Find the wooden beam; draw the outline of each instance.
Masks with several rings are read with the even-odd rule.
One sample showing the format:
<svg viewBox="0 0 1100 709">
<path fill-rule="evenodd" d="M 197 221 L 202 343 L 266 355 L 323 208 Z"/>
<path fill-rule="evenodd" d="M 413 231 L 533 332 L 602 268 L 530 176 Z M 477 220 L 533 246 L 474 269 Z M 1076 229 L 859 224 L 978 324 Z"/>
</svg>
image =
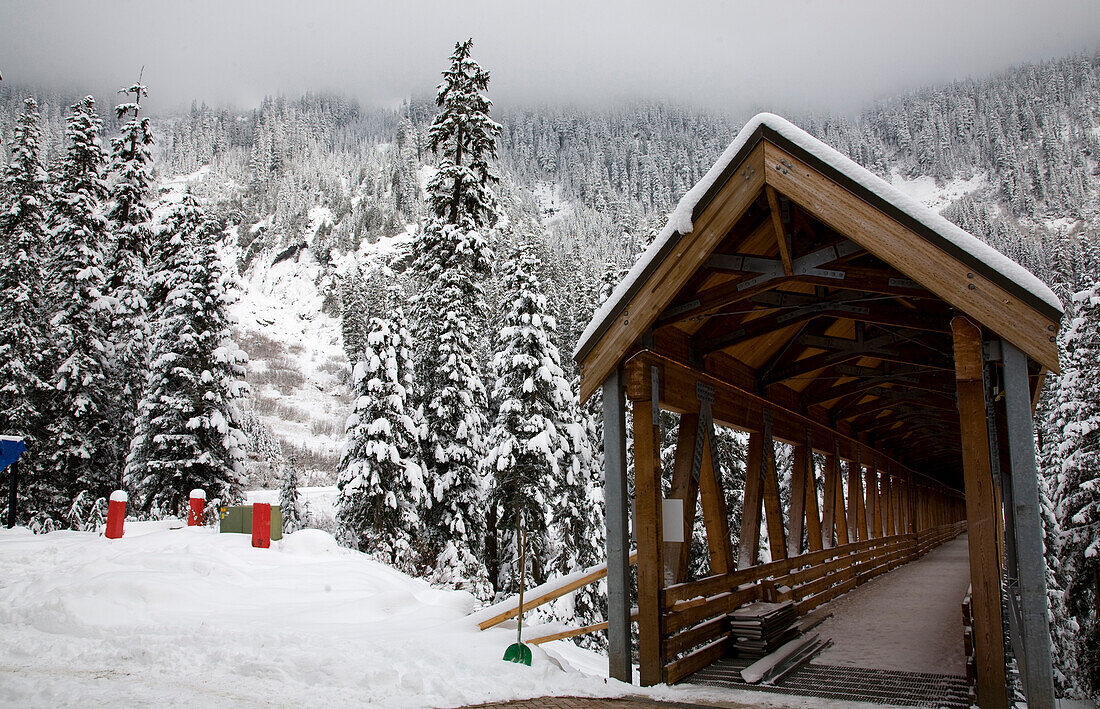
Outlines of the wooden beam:
<svg viewBox="0 0 1100 709">
<path fill-rule="evenodd" d="M 756 565 L 759 553 L 759 542 L 762 507 L 764 443 L 762 433 L 753 431 L 749 433 L 745 479 L 745 488 L 739 546 L 738 569 Z"/>
<path fill-rule="evenodd" d="M 901 369 L 906 372 L 912 371 L 912 374 L 893 373 L 887 370 L 876 376 L 857 379 L 841 384 L 823 384 L 812 391 L 803 390 L 803 400 L 808 405 L 830 401 L 853 394 L 869 391 L 887 385 L 894 386 L 899 391 L 916 389 L 954 394 L 953 389 L 949 389 L 940 382 L 935 381 L 932 376 L 916 374 L 916 370 Z"/>
<path fill-rule="evenodd" d="M 974 638 L 977 668 L 977 699 L 981 709 L 998 709 L 1008 706 L 1005 683 L 1004 632 L 1002 623 L 1001 590 L 996 534 L 997 525 L 986 414 L 981 330 L 963 315 L 952 319 L 955 345 L 956 375 L 958 390 L 960 427 L 963 444 L 963 462 L 974 623 Z"/>
<path fill-rule="evenodd" d="M 886 470 L 882 480 L 884 487 L 885 510 L 884 523 L 885 525 L 884 536 L 892 536 L 898 533 L 896 522 L 896 486 L 889 470 Z"/>
<path fill-rule="evenodd" d="M 708 416 L 704 426 L 701 455 L 701 466 L 699 484 L 703 515 L 707 538 L 711 573 L 716 574 L 725 573 L 734 569 L 727 507 L 721 480 L 721 474 L 713 459 L 714 435 L 713 423 Z"/>
<path fill-rule="evenodd" d="M 1059 371 L 1057 349 L 1050 335 L 1057 330 L 1058 323 L 1051 320 L 939 247 L 881 211 L 791 153 L 765 140 L 765 171 L 767 183 L 793 200 L 803 209 L 839 233 L 851 239 L 961 311 L 972 315 L 1040 363 L 1053 371 Z M 784 166 L 783 160 L 791 167 L 778 170 L 774 166 Z"/>
<path fill-rule="evenodd" d="M 863 541 L 867 539 L 866 509 L 863 497 L 862 470 L 861 457 L 857 449 L 856 460 L 848 462 L 849 472 L 848 477 L 849 481 L 848 492 L 849 498 L 848 519 L 849 533 L 853 532 L 852 537 L 857 541 Z"/>
<path fill-rule="evenodd" d="M 684 509 L 683 532 L 684 543 L 665 542 L 665 579 L 668 584 L 680 583 L 686 580 L 689 563 L 691 542 L 694 530 L 694 521 L 698 498 L 698 481 L 693 474 L 694 451 L 699 425 L 699 414 L 681 414 L 679 422 L 671 484 L 670 498 L 682 500 Z"/>
<path fill-rule="evenodd" d="M 882 536 L 880 500 L 880 494 L 878 488 L 878 476 L 872 459 L 865 468 L 866 484 L 866 513 L 869 532 L 868 538 L 878 538 Z"/>
<path fill-rule="evenodd" d="M 877 396 L 877 399 L 852 406 L 837 406 L 830 410 L 837 420 L 849 420 L 890 409 L 896 409 L 906 404 L 915 404 L 921 407 L 935 408 L 945 410 L 954 410 L 954 405 L 945 398 L 935 394 L 919 391 L 904 391 L 894 392 L 884 388 L 861 393 L 861 397 L 872 396 Z M 862 430 L 859 424 L 852 424 L 856 430 Z"/>
<path fill-rule="evenodd" d="M 710 316 L 707 326 L 697 334 L 695 347 L 702 353 L 709 353 L 789 327 L 794 324 L 822 318 L 849 320 L 877 325 L 883 327 L 896 327 L 916 331 L 947 332 L 946 314 L 942 317 L 935 317 L 898 308 L 885 307 L 880 304 L 868 305 L 859 303 L 866 298 L 856 295 L 831 296 L 805 305 L 788 308 L 781 308 L 769 314 L 746 321 L 738 326 L 732 326 L 722 321 L 725 315 L 744 315 L 760 308 L 741 310 L 746 307 L 743 301 L 737 311 L 715 313 Z"/>
<path fill-rule="evenodd" d="M 837 498 L 836 491 L 838 483 L 837 468 L 837 456 L 831 452 L 826 454 L 823 475 L 822 513 L 821 522 L 821 533 L 822 547 L 826 549 L 832 548 L 837 545 L 835 527 L 834 510 Z"/>
<path fill-rule="evenodd" d="M 781 214 L 781 208 L 778 195 L 774 189 L 766 186 L 767 199 L 771 210 L 772 220 L 777 239 L 780 258 L 782 263 L 783 273 L 787 276 L 793 276 L 793 270 L 790 249 L 789 236 Z"/>
<path fill-rule="evenodd" d="M 638 614 L 640 679 L 643 686 L 651 686 L 663 682 L 664 658 L 662 652 L 662 620 L 659 600 L 664 578 L 662 520 L 662 492 L 660 458 L 659 404 L 651 398 L 633 399 L 633 418 L 635 462 L 635 527 L 638 556 Z M 650 368 L 649 377 L 656 377 L 655 368 Z"/>
<path fill-rule="evenodd" d="M 868 346 L 855 346 L 828 351 L 799 360 L 791 366 L 775 372 L 765 382 L 770 384 L 805 375 L 832 366 L 846 363 L 865 358 L 869 358 L 927 369 L 949 371 L 950 361 L 933 356 L 926 350 L 909 347 L 889 347 L 872 343 Z M 887 337 L 874 339 L 878 342 L 885 342 Z M 895 342 L 903 339 L 895 336 L 890 341 Z M 838 342 L 844 338 L 836 338 Z M 810 346 L 818 347 L 817 343 Z"/>
<path fill-rule="evenodd" d="M 803 447 L 806 452 L 806 479 L 804 508 L 805 508 L 807 545 L 809 552 L 821 551 L 823 547 L 822 538 L 822 518 L 819 512 L 814 455 L 812 447 L 812 433 L 807 431 L 807 443 Z"/>
<path fill-rule="evenodd" d="M 807 527 L 806 503 L 807 499 L 807 487 L 812 485 L 812 480 L 808 479 L 811 473 L 809 469 L 812 459 L 812 452 L 804 445 L 795 445 L 792 465 L 790 507 L 788 522 L 787 545 L 787 557 L 798 556 L 802 550 L 802 540 L 804 531 Z M 812 520 L 808 526 L 813 527 Z"/>
<path fill-rule="evenodd" d="M 850 537 L 848 520 L 849 516 L 848 509 L 855 504 L 855 499 L 849 490 L 846 507 L 845 491 L 842 477 L 843 465 L 838 453 L 835 457 L 836 465 L 836 502 L 834 506 L 834 519 L 836 527 L 837 541 L 837 546 L 842 546 L 856 541 L 855 528 L 854 523 L 851 527 L 852 533 Z"/>
<path fill-rule="evenodd" d="M 772 561 L 786 559 L 785 528 L 782 511 L 777 474 L 774 441 L 772 437 L 772 417 L 769 412 L 765 418 L 763 444 L 763 499 L 766 516 L 770 551 Z"/>
</svg>

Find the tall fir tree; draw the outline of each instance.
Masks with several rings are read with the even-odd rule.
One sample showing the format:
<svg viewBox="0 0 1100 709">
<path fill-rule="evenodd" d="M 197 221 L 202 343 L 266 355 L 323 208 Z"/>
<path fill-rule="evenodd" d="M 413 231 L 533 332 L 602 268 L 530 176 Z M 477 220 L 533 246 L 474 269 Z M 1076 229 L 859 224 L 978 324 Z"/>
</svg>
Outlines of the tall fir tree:
<svg viewBox="0 0 1100 709">
<path fill-rule="evenodd" d="M 50 382 L 55 390 L 49 426 L 51 479 L 43 482 L 43 506 L 57 519 L 68 511 L 79 497 L 94 500 L 108 495 L 118 485 L 118 476 L 110 467 L 117 458 L 117 439 L 113 423 L 108 378 L 108 328 L 112 314 L 111 302 L 106 293 L 103 250 L 109 239 L 108 223 L 102 211 L 109 192 L 104 177 L 105 156 L 99 137 L 101 122 L 96 113 L 94 100 L 90 95 L 74 105 L 67 121 L 66 135 L 69 143 L 58 176 L 50 225 L 55 254 L 51 266 L 55 311 L 51 318 L 55 345 L 51 356 L 56 365 Z"/>
<path fill-rule="evenodd" d="M 339 530 L 345 543 L 405 571 L 414 572 L 419 564 L 421 518 L 431 501 L 424 483 L 424 470 L 420 460 L 420 442 L 423 432 L 413 401 L 414 378 L 411 339 L 401 303 L 404 299 L 404 293 L 396 286 L 390 290 L 389 314 L 371 317 L 367 330 L 362 358 L 354 368 L 356 398 L 354 410 L 347 423 L 347 442 L 338 473 L 339 496 L 337 515 Z"/>
<path fill-rule="evenodd" d="M 231 280 L 219 256 L 217 240 L 222 228 L 213 219 L 205 218 L 194 232 L 181 234 L 182 246 L 176 253 L 176 264 L 165 264 L 172 274 L 166 283 L 166 305 L 160 310 L 152 350 L 152 363 L 145 395 L 141 401 L 136 429 L 126 468 L 126 483 L 137 493 L 138 503 L 146 510 L 169 514 L 179 514 L 192 488 L 201 488 L 224 502 L 238 499 L 244 482 L 242 418 L 236 402 L 248 392 L 243 380 L 247 356 L 233 343 L 228 310 L 233 298 Z"/>
<path fill-rule="evenodd" d="M 1078 625 L 1074 651 L 1078 686 L 1093 700 L 1100 700 L 1100 621 L 1095 610 L 1100 606 L 1100 365 L 1100 280 L 1094 280 L 1091 286 L 1077 292 L 1073 297 L 1071 318 L 1063 333 L 1065 360 L 1054 398 L 1051 429 L 1058 434 L 1057 519 L 1059 529 L 1058 554 L 1063 587 L 1062 605 Z M 1090 261 L 1094 269 L 1099 262 L 1093 257 Z"/>
<path fill-rule="evenodd" d="M 354 369 L 355 365 L 362 360 L 366 347 L 365 343 L 368 323 L 368 302 L 365 292 L 366 286 L 358 265 L 355 265 L 342 284 L 342 312 L 341 323 L 343 347 L 350 366 Z"/>
<path fill-rule="evenodd" d="M 578 393 L 579 379 L 575 379 L 571 387 L 567 427 L 571 453 L 563 469 L 558 491 L 552 504 L 553 518 L 551 535 L 557 542 L 551 566 L 552 575 L 571 574 L 599 563 L 606 558 L 602 442 L 594 444 L 597 429 L 595 419 L 589 409 L 580 405 Z M 606 585 L 600 582 L 578 590 L 570 599 L 559 601 L 566 607 L 554 609 L 562 621 L 586 625 L 598 623 L 607 617 Z M 578 644 L 595 649 L 604 647 L 606 639 L 602 634 L 578 638 Z"/>
<path fill-rule="evenodd" d="M 148 117 L 140 117 L 140 101 L 147 93 L 146 87 L 139 82 L 118 92 L 133 95 L 133 100 L 116 105 L 115 112 L 119 121 L 132 117 L 122 125 L 119 137 L 113 139 L 110 169 L 114 177 L 108 216 L 115 238 L 108 272 L 108 291 L 114 302 L 114 319 L 110 334 L 113 347 L 112 380 L 116 387 L 114 421 L 116 425 L 120 455 L 124 456 L 129 447 L 147 375 L 150 343 L 148 266 L 153 239 L 151 202 L 154 178 L 151 148 L 154 142 Z M 116 465 L 118 473 L 122 471 L 124 459 L 120 458 Z"/>
<path fill-rule="evenodd" d="M 300 470 L 295 460 L 283 459 L 282 472 L 280 490 L 280 509 L 282 521 L 283 533 L 288 534 L 304 528 L 307 521 L 303 502 L 299 494 Z"/>
<path fill-rule="evenodd" d="M 22 462 L 25 477 L 37 482 L 48 468 L 42 462 L 45 451 L 49 379 L 46 356 L 51 344 L 45 298 L 46 288 L 44 253 L 48 239 L 46 217 L 47 200 L 46 175 L 40 156 L 40 135 L 38 105 L 33 98 L 27 98 L 14 130 L 11 159 L 4 172 L 0 206 L 0 263 L 4 264 L 0 276 L 0 434 L 22 436 L 28 451 Z M 40 501 L 32 497 L 27 508 L 37 509 Z"/>
<path fill-rule="evenodd" d="M 443 79 L 437 90 L 436 103 L 441 109 L 429 129 L 427 144 L 430 150 L 441 156 L 438 170 L 428 183 L 428 205 L 435 217 L 442 222 L 466 229 L 490 228 L 497 220 L 497 203 L 491 187 L 500 180 L 489 165 L 497 153 L 496 141 L 501 132 L 501 126 L 489 117 L 492 102 L 482 93 L 488 89 L 490 75 L 471 58 L 473 39 L 456 44 L 449 68 L 442 73 Z"/>
<path fill-rule="evenodd" d="M 428 469 L 427 486 L 434 499 L 427 518 L 427 538 L 435 559 L 434 581 L 468 588 L 481 596 L 488 592 L 487 575 L 482 558 L 486 529 L 484 506 L 484 483 L 478 471 L 487 424 L 485 387 L 481 374 L 481 349 L 477 340 L 478 320 L 485 311 L 483 280 L 491 273 L 492 254 L 486 233 L 497 221 L 496 201 L 490 187 L 497 181 L 488 164 L 496 152 L 495 140 L 501 128 L 487 116 L 492 103 L 480 93 L 487 88 L 489 75 L 470 59 L 472 40 L 457 45 L 437 94 L 436 103 L 441 109 L 429 130 L 428 147 L 441 155 L 439 170 L 428 184 L 431 217 L 421 230 L 413 270 L 423 286 L 415 301 L 418 343 L 417 370 L 423 384 L 423 408 L 427 430 L 424 459 Z"/>
<path fill-rule="evenodd" d="M 563 477 L 571 476 L 569 423 L 565 418 L 573 397 L 560 365 L 560 355 L 552 339 L 557 326 L 538 275 L 539 264 L 527 246 L 522 244 L 503 267 L 502 286 L 503 315 L 495 342 L 492 366 L 495 378 L 492 399 L 498 414 L 488 437 L 489 448 L 483 465 L 493 481 L 491 501 L 498 521 L 495 533 L 499 539 L 496 586 L 498 590 L 515 591 L 510 560 L 519 557 L 519 541 L 516 536 L 517 516 L 526 531 L 528 556 L 531 560 L 534 584 L 545 581 L 555 554 L 549 536 L 550 515 Z"/>
</svg>

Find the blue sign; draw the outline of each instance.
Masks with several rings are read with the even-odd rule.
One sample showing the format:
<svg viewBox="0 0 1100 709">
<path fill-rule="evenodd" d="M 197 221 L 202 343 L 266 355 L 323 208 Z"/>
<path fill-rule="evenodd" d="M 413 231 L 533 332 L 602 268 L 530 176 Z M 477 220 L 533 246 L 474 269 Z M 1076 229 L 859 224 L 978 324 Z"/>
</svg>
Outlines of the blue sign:
<svg viewBox="0 0 1100 709">
<path fill-rule="evenodd" d="M 22 438 L 7 436 L 0 436 L 0 470 L 5 469 L 17 460 L 26 449 L 25 445 Z"/>
</svg>

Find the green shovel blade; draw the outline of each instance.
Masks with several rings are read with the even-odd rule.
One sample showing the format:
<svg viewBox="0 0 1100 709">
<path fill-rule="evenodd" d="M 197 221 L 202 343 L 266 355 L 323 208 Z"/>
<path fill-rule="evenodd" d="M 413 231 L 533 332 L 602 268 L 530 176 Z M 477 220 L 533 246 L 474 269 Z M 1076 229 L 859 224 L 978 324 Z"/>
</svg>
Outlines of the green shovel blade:
<svg viewBox="0 0 1100 709">
<path fill-rule="evenodd" d="M 518 642 L 512 644 L 507 648 L 503 658 L 504 661 L 519 663 L 529 666 L 532 664 L 532 654 L 531 650 L 527 645 Z"/>
</svg>

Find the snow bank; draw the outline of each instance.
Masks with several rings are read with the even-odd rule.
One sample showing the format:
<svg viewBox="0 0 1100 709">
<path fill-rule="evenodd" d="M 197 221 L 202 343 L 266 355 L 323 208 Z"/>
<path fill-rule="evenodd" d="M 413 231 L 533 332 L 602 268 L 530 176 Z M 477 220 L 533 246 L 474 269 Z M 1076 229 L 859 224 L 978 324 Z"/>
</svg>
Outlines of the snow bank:
<svg viewBox="0 0 1100 709">
<path fill-rule="evenodd" d="M 0 532 L 0 706 L 81 706 L 101 704 L 156 706 L 227 706 L 231 705 L 437 707 L 548 694 L 619 695 L 630 688 L 576 670 L 580 666 L 606 667 L 606 661 L 577 649 L 534 650 L 535 664 L 529 668 L 502 662 L 503 650 L 515 639 L 513 630 L 478 631 L 467 615 L 475 603 L 470 594 L 437 589 L 337 545 L 328 533 L 302 529 L 265 549 L 252 549 L 248 535 L 218 534 L 207 528 L 172 528 L 179 520 L 129 524 L 125 538 L 109 541 L 93 533 L 61 532 L 35 536 L 20 528 Z"/>
<path fill-rule="evenodd" d="M 669 242 L 693 231 L 693 213 L 699 202 L 719 178 L 759 127 L 766 126 L 874 194 L 892 204 L 910 217 L 937 233 L 1061 313 L 1063 305 L 1050 288 L 1027 270 L 999 252 L 885 181 L 783 118 L 770 113 L 760 113 L 748 121 L 719 159 L 699 182 L 684 195 L 671 215 L 667 224 L 606 301 L 601 305 L 580 337 L 573 356 L 586 349 L 599 327 L 618 310 L 635 284 L 650 267 Z"/>
</svg>

